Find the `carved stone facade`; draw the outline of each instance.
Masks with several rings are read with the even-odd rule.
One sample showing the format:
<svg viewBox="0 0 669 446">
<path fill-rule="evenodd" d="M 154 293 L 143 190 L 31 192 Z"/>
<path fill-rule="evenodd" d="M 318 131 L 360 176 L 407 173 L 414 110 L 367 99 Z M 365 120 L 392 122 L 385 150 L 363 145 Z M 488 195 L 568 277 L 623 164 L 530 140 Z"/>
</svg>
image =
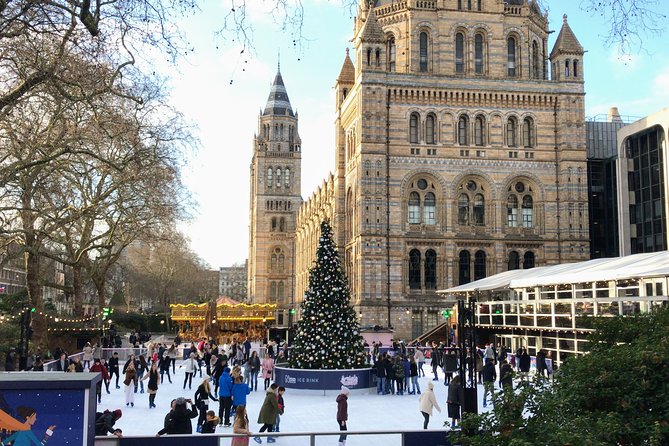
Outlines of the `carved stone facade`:
<svg viewBox="0 0 669 446">
<path fill-rule="evenodd" d="M 515 268 L 523 268 L 588 259 L 589 252 L 583 73 L 583 50 L 564 17 L 562 28 L 549 57 L 547 47 L 549 18 L 532 0 L 500 0 L 378 0 L 372 4 L 360 3 L 354 29 L 354 63 L 348 54 L 336 83 L 336 163 L 333 175 L 302 205 L 296 218 L 294 299 L 298 303 L 308 284 L 308 275 L 318 242 L 318 222 L 330 218 L 349 278 L 353 304 L 361 315 L 362 325 L 394 326 L 397 336 L 408 340 L 441 322 L 440 311 L 448 307 L 435 291 Z"/>
</svg>

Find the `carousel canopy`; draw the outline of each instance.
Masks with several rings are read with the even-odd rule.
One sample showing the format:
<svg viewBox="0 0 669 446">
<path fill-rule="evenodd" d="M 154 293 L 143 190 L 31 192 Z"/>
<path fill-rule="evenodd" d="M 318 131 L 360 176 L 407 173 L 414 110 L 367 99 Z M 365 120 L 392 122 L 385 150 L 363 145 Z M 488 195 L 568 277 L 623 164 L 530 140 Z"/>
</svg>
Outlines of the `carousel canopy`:
<svg viewBox="0 0 669 446">
<path fill-rule="evenodd" d="M 221 296 L 215 301 L 216 311 L 215 320 L 238 321 L 250 321 L 273 320 L 275 312 L 277 308 L 277 304 L 248 304 L 239 302 L 227 296 Z M 210 303 L 205 301 L 205 303 L 171 304 L 171 319 L 177 321 L 204 321 L 207 317 L 207 313 Z"/>
</svg>

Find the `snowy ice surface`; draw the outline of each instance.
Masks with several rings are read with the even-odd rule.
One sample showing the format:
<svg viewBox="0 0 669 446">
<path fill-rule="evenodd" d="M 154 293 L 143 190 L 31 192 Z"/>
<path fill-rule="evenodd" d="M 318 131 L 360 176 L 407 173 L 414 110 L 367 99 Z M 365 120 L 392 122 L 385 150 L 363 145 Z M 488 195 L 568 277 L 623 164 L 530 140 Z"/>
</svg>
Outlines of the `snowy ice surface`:
<svg viewBox="0 0 669 446">
<path fill-rule="evenodd" d="M 176 374 L 170 384 L 165 374 L 165 383 L 161 383 L 155 401 L 157 408 L 149 409 L 148 394 L 135 393 L 135 407 L 125 407 L 123 379 L 119 380 L 120 389 L 115 389 L 115 376 L 110 385 L 110 395 L 106 393 L 103 385 L 102 403 L 98 404 L 97 411 L 121 409 L 123 414 L 114 427 L 122 428 L 124 436 L 154 436 L 162 427 L 172 399 L 179 397 L 193 398 L 197 387 L 202 381 L 197 373 L 193 380 L 192 389 L 183 390 L 184 371 L 177 362 Z M 376 389 L 352 390 L 348 400 L 348 431 L 401 430 L 421 430 L 423 423 L 423 417 L 418 408 L 418 395 L 376 395 Z M 337 405 L 335 401 L 338 391 L 327 391 L 325 395 L 320 391 L 307 391 L 287 389 L 284 395 L 285 411 L 280 423 L 280 432 L 331 432 L 333 436 L 316 436 L 316 445 L 336 445 L 339 433 L 336 417 Z M 434 410 L 429 425 L 430 429 L 443 429 L 443 424 L 447 417 L 446 399 L 448 387 L 443 384 L 444 380 L 443 373 L 439 374 L 439 382 L 433 380 L 432 370 L 429 363 L 424 365 L 425 377 L 419 377 L 420 390 L 427 389 L 427 382 L 433 382 L 435 394 L 442 413 Z M 376 435 L 349 435 L 346 444 L 350 446 L 400 446 L 400 434 Z M 263 380 L 259 378 L 257 392 L 251 392 L 247 399 L 247 408 L 251 431 L 255 433 L 262 426 L 257 423 L 257 417 L 264 399 Z M 309 436 L 294 437 L 277 437 L 277 444 L 296 446 L 309 445 Z M 478 386 L 479 412 L 487 409 L 482 408 L 483 386 Z M 218 402 L 210 401 L 209 408 L 218 414 Z M 232 429 L 219 426 L 216 433 L 232 433 Z M 220 444 L 229 446 L 231 439 L 225 438 Z M 195 432 L 196 418 L 192 421 L 194 435 L 200 435 Z"/>
</svg>

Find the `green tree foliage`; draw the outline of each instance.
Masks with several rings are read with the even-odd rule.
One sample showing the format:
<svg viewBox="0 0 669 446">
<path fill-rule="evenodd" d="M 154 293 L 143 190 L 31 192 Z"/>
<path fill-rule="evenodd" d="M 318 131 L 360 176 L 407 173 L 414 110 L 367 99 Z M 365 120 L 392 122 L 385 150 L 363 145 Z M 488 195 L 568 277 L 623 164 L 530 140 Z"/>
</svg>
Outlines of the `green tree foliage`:
<svg viewBox="0 0 669 446">
<path fill-rule="evenodd" d="M 466 419 L 462 426 L 480 431 L 479 435 L 454 434 L 453 439 L 457 444 L 468 445 L 570 445 L 607 446 L 611 445 L 630 446 L 657 446 L 669 444 L 669 324 L 669 309 L 665 308 L 649 314 L 596 320 L 596 331 L 589 338 L 588 354 L 572 358 L 563 365 L 552 384 L 538 380 L 525 386 L 511 395 L 497 395 L 493 411 Z"/>
<path fill-rule="evenodd" d="M 341 266 L 337 250 L 332 237 L 332 230 L 328 222 L 321 222 L 321 234 L 317 251 L 316 265 L 310 270 L 309 286 L 301 306 L 302 310 L 301 319 L 298 323 L 297 333 L 290 358 L 291 367 L 306 369 L 340 369 L 361 368 L 366 366 L 365 361 L 364 345 L 355 311 L 349 303 L 350 295 L 346 276 Z"/>
</svg>

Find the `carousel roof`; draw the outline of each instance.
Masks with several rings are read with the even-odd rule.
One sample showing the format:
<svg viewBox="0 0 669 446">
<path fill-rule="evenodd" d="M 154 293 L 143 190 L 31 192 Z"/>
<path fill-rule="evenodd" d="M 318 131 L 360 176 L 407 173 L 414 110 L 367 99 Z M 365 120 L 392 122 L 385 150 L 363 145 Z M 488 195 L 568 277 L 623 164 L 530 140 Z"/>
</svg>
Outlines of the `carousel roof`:
<svg viewBox="0 0 669 446">
<path fill-rule="evenodd" d="M 265 308 L 276 307 L 276 304 L 267 303 L 255 304 L 249 304 L 237 301 L 233 299 L 228 296 L 219 296 L 216 300 L 216 306 L 218 307 L 223 306 L 245 308 Z M 174 304 L 170 304 L 170 307 L 204 307 L 208 305 L 208 302 L 204 302 L 202 303 Z"/>
</svg>

